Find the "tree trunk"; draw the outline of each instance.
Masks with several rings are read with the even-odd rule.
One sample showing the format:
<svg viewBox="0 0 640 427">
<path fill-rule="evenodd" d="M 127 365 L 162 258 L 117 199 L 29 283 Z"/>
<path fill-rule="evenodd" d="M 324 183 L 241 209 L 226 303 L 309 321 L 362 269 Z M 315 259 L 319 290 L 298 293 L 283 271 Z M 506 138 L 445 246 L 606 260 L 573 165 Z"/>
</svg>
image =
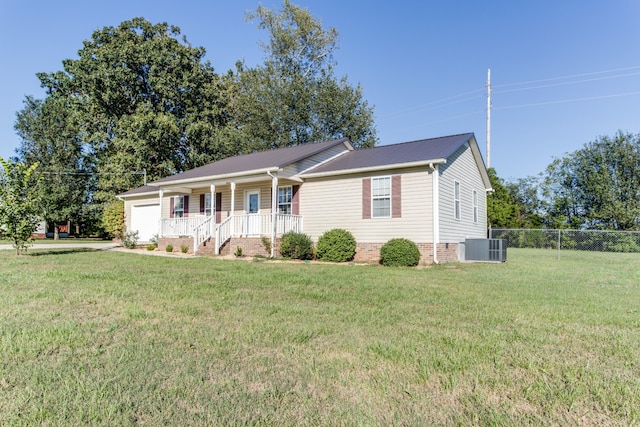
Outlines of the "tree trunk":
<svg viewBox="0 0 640 427">
<path fill-rule="evenodd" d="M 55 224 L 57 225 L 54 225 L 54 240 L 59 240 L 59 225 Z"/>
</svg>

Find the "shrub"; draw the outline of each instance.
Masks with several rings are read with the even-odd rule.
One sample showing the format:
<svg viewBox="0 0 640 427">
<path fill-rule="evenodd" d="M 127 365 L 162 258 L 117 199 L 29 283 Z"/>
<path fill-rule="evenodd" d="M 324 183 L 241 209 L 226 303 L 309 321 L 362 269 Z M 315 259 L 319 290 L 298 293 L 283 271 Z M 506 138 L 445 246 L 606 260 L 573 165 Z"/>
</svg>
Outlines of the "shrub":
<svg viewBox="0 0 640 427">
<path fill-rule="evenodd" d="M 125 227 L 124 216 L 124 201 L 117 200 L 107 205 L 104 209 L 102 215 L 102 225 L 106 233 L 111 237 L 122 238 L 124 239 L 124 231 Z"/>
<path fill-rule="evenodd" d="M 356 241 L 352 233 L 344 229 L 333 229 L 324 233 L 319 239 L 316 248 L 316 254 L 319 259 L 331 262 L 344 262 L 352 260 L 356 252 Z"/>
<path fill-rule="evenodd" d="M 157 246 L 153 243 L 148 243 L 146 247 L 148 251 L 153 251 L 155 250 Z"/>
<path fill-rule="evenodd" d="M 309 236 L 303 233 L 291 232 L 287 232 L 282 235 L 280 243 L 280 252 L 283 257 L 304 260 L 308 260 L 313 258 L 313 241 Z"/>
<path fill-rule="evenodd" d="M 264 247 L 267 254 L 271 254 L 271 241 L 268 237 L 263 235 L 262 237 L 261 235 L 261 241 Z"/>
<path fill-rule="evenodd" d="M 186 245 L 181 245 L 181 252 L 185 254 L 188 253 L 189 247 Z"/>
<path fill-rule="evenodd" d="M 173 246 L 172 244 L 168 244 L 165 248 L 165 251 L 168 252 L 173 252 Z"/>
<path fill-rule="evenodd" d="M 381 264 L 387 266 L 417 266 L 420 260 L 420 251 L 415 243 L 405 238 L 397 238 L 390 240 L 382 246 L 380 252 L 381 260 Z"/>
<path fill-rule="evenodd" d="M 242 257 L 243 256 L 243 252 L 242 247 L 238 246 L 237 247 L 234 253 L 234 256 L 238 257 Z"/>
<path fill-rule="evenodd" d="M 124 234 L 122 239 L 122 243 L 124 247 L 130 249 L 134 249 L 137 247 L 138 241 L 138 231 L 134 231 L 136 232 L 131 232 Z"/>
</svg>

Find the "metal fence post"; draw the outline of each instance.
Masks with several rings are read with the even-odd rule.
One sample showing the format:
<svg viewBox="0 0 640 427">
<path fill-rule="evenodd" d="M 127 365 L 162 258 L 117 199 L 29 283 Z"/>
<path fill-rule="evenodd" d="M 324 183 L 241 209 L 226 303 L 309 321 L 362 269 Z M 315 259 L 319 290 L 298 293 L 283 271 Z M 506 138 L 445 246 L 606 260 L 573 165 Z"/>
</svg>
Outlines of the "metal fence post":
<svg viewBox="0 0 640 427">
<path fill-rule="evenodd" d="M 562 230 L 558 229 L 558 243 L 557 247 L 558 247 L 557 259 L 559 260 L 560 258 L 561 240 L 561 231 Z"/>
</svg>

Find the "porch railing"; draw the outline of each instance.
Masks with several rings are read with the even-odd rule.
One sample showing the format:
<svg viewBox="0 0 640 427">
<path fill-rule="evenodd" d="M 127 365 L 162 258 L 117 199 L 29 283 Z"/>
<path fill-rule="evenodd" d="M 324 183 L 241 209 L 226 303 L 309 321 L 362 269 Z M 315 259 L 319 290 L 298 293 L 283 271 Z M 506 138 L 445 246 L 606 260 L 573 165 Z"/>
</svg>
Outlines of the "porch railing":
<svg viewBox="0 0 640 427">
<path fill-rule="evenodd" d="M 160 222 L 160 236 L 165 237 L 190 237 L 194 235 L 194 229 L 209 217 L 204 216 L 195 216 L 197 217 L 161 219 Z"/>
<path fill-rule="evenodd" d="M 231 237 L 247 237 L 270 236 L 272 232 L 272 218 L 271 214 L 244 214 L 226 218 L 216 228 L 216 255 L 224 243 Z M 280 236 L 288 231 L 302 232 L 303 228 L 303 217 L 299 215 L 281 214 L 276 214 L 276 235 Z"/>
<path fill-rule="evenodd" d="M 200 245 L 208 239 L 212 237 L 214 233 L 214 229 L 215 225 L 214 220 L 215 216 L 207 216 L 203 221 L 199 223 L 194 227 L 193 234 L 194 237 L 193 242 L 193 252 L 196 253 Z"/>
<path fill-rule="evenodd" d="M 273 231 L 271 214 L 242 214 L 228 217 L 216 226 L 213 222 L 213 216 L 201 216 L 189 218 L 160 219 L 160 237 L 194 237 L 194 253 L 202 243 L 215 235 L 215 254 L 219 252 L 220 247 L 231 237 L 247 237 L 270 236 Z M 303 232 L 303 217 L 298 215 L 282 214 L 276 214 L 276 236 L 290 231 Z"/>
</svg>

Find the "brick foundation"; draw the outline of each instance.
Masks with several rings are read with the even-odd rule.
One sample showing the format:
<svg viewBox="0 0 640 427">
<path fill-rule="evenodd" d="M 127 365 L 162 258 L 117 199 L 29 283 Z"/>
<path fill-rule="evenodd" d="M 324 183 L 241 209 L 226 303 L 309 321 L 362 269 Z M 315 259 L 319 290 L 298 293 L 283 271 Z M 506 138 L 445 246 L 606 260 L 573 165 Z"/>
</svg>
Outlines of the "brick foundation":
<svg viewBox="0 0 640 427">
<path fill-rule="evenodd" d="M 242 249 L 242 254 L 245 256 L 253 256 L 257 255 L 269 257 L 271 254 L 266 249 L 261 237 L 252 237 L 250 238 L 232 238 L 220 249 L 220 254 L 223 255 L 235 254 L 238 247 Z M 280 239 L 277 237 L 275 244 L 275 255 L 279 257 L 279 251 L 278 253 Z"/>
<path fill-rule="evenodd" d="M 188 247 L 188 253 L 193 253 L 193 237 L 163 237 L 158 239 L 158 251 L 166 251 L 167 245 L 171 244 L 173 247 L 173 252 L 181 252 L 181 248 L 183 245 Z"/>
<path fill-rule="evenodd" d="M 264 256 L 269 257 L 270 255 L 260 237 L 234 237 L 224 244 L 220 250 L 220 255 L 230 255 L 235 254 L 237 248 L 241 248 L 243 256 Z M 380 258 L 380 250 L 384 243 L 357 243 L 356 252 L 354 259 L 357 262 L 379 262 Z M 168 244 L 173 245 L 173 252 L 181 252 L 181 246 L 188 246 L 188 253 L 193 253 L 193 238 L 189 237 L 171 238 L 168 237 L 158 238 L 158 251 L 165 251 Z M 458 243 L 441 243 L 437 245 L 437 255 L 439 263 L 451 262 L 455 262 L 459 261 L 458 249 Z M 429 243 L 416 243 L 421 254 L 420 264 L 424 265 L 433 263 L 433 244 Z M 208 240 L 198 250 L 198 255 L 213 255 L 215 246 L 213 240 Z M 280 239 L 277 238 L 275 244 L 275 255 L 280 257 L 279 248 Z"/>
<path fill-rule="evenodd" d="M 384 243 L 358 243 L 357 246 L 354 261 L 359 262 L 379 262 L 380 258 L 380 250 Z M 437 257 L 439 263 L 448 262 L 455 262 L 459 261 L 458 252 L 458 243 L 441 243 L 437 245 Z M 416 243 L 421 255 L 420 264 L 433 264 L 433 244 L 429 243 Z"/>
</svg>

